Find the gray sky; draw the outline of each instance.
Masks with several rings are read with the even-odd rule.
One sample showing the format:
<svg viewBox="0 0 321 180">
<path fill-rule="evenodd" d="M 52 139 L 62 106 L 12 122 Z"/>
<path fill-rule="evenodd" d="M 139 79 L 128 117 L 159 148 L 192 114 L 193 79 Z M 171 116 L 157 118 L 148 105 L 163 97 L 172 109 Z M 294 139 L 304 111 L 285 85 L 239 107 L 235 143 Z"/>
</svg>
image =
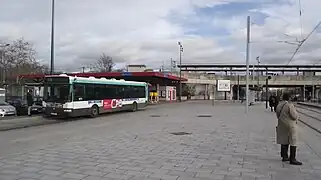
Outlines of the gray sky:
<svg viewBox="0 0 321 180">
<path fill-rule="evenodd" d="M 78 70 L 82 67 L 94 62 L 102 52 L 113 57 L 119 67 L 128 64 L 143 64 L 155 68 L 169 63 L 171 57 L 177 61 L 178 51 L 177 41 L 181 41 L 184 47 L 183 62 L 188 63 L 245 63 L 246 16 L 251 15 L 253 23 L 252 27 L 251 62 L 255 64 L 255 57 L 260 55 L 262 64 L 275 64 L 284 63 L 289 60 L 296 47 L 292 45 L 275 42 L 279 40 L 294 41 L 296 36 L 300 40 L 301 34 L 298 0 L 168 0 L 56 0 L 56 70 Z M 48 64 L 50 60 L 50 36 L 51 0 L 1 0 L 0 13 L 0 39 L 4 43 L 22 37 L 33 43 L 38 53 L 38 60 Z M 320 28 L 310 38 L 301 49 L 293 61 L 294 64 L 312 64 L 321 58 Z M 303 29 L 303 37 L 305 37 L 321 19 L 321 1 L 311 0 L 301 0 L 303 11 L 302 25 Z M 288 37 L 283 34 L 289 34 L 294 37 Z"/>
</svg>

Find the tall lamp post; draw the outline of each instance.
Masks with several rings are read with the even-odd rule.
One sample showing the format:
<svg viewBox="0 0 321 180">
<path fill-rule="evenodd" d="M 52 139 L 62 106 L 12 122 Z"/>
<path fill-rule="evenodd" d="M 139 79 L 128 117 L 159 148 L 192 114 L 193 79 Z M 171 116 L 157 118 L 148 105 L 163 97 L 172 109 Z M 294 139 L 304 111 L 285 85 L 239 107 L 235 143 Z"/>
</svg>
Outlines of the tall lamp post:
<svg viewBox="0 0 321 180">
<path fill-rule="evenodd" d="M 258 74 L 257 77 L 257 86 L 259 89 L 260 83 L 260 73 L 259 69 L 260 61 L 260 56 L 256 56 L 258 57 L 256 59 L 258 64 L 257 67 L 257 71 L 258 69 L 257 74 Z M 259 102 L 260 97 L 259 99 L 259 91 L 257 91 L 257 99 Z"/>
<path fill-rule="evenodd" d="M 182 42 L 178 42 L 179 50 L 179 55 L 180 69 L 179 78 L 180 76 L 179 87 L 179 100 L 181 103 L 182 99 L 182 79 L 181 81 L 182 76 L 182 72 L 181 68 L 182 62 L 182 57 L 183 47 L 181 43 Z"/>
<path fill-rule="evenodd" d="M 5 69 L 6 67 L 4 66 L 4 62 L 5 48 L 11 45 L 9 44 L 2 44 L 4 45 L 0 45 L 1 49 L 2 49 L 1 52 L 1 57 L 0 55 L 1 59 L 1 62 L 3 66 L 2 69 L 2 83 L 5 84 L 5 82 L 6 76 L 5 78 L 6 74 L 6 69 Z"/>
<path fill-rule="evenodd" d="M 51 20 L 51 59 L 50 70 L 50 74 L 54 74 L 54 27 L 55 23 L 54 25 L 55 20 L 54 22 L 55 12 L 55 0 L 52 0 L 52 12 L 50 13 L 52 13 L 51 17 L 52 15 Z"/>
</svg>

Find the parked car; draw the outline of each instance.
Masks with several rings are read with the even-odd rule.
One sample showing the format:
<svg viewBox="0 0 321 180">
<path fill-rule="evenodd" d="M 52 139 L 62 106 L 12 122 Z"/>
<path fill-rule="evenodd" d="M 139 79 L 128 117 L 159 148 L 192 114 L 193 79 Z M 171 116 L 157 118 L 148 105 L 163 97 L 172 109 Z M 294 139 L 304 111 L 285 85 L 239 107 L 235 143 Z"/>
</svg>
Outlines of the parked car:
<svg viewBox="0 0 321 180">
<path fill-rule="evenodd" d="M 43 98 L 41 97 L 35 97 L 34 99 L 34 103 L 32 107 L 32 113 L 42 113 L 43 111 L 43 103 L 42 105 L 43 101 Z"/>
<path fill-rule="evenodd" d="M 0 105 L 0 115 L 1 117 L 13 115 L 17 115 L 17 112 L 15 107 L 6 102 L 1 102 Z"/>
<path fill-rule="evenodd" d="M 18 99 L 13 99 L 6 101 L 17 109 L 17 115 L 27 115 L 28 113 L 28 107 L 27 102 L 26 100 Z M 41 113 L 43 112 L 42 101 L 42 99 L 40 105 L 38 99 L 35 99 L 31 111 L 32 114 L 36 114 Z"/>
</svg>

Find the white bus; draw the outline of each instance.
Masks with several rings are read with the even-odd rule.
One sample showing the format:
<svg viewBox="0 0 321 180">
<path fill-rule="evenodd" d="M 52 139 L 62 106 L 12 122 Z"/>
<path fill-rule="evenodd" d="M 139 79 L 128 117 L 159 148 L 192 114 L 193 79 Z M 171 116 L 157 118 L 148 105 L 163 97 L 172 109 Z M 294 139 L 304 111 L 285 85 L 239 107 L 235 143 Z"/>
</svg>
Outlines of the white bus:
<svg viewBox="0 0 321 180">
<path fill-rule="evenodd" d="M 63 75 L 58 75 L 46 76 L 44 80 L 44 97 L 43 101 L 44 111 L 44 116 L 70 117 L 85 116 L 95 117 L 103 113 L 126 110 L 136 111 L 140 108 L 144 108 L 148 103 L 148 84 L 144 82 L 140 82 L 91 77 L 87 78 L 83 77 L 78 77 Z"/>
</svg>

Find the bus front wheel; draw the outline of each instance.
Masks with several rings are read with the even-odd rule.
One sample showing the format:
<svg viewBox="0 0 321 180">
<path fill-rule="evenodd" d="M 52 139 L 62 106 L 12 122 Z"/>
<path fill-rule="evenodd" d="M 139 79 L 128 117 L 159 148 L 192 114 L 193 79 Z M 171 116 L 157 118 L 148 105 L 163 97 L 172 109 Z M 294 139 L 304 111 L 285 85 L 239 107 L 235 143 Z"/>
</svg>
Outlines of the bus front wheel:
<svg viewBox="0 0 321 180">
<path fill-rule="evenodd" d="M 132 105 L 132 112 L 134 112 L 138 110 L 137 103 L 135 101 Z"/>
<path fill-rule="evenodd" d="M 95 116 L 96 118 L 99 114 L 98 106 L 95 105 L 91 107 L 90 113 L 90 117 L 94 118 Z"/>
</svg>

